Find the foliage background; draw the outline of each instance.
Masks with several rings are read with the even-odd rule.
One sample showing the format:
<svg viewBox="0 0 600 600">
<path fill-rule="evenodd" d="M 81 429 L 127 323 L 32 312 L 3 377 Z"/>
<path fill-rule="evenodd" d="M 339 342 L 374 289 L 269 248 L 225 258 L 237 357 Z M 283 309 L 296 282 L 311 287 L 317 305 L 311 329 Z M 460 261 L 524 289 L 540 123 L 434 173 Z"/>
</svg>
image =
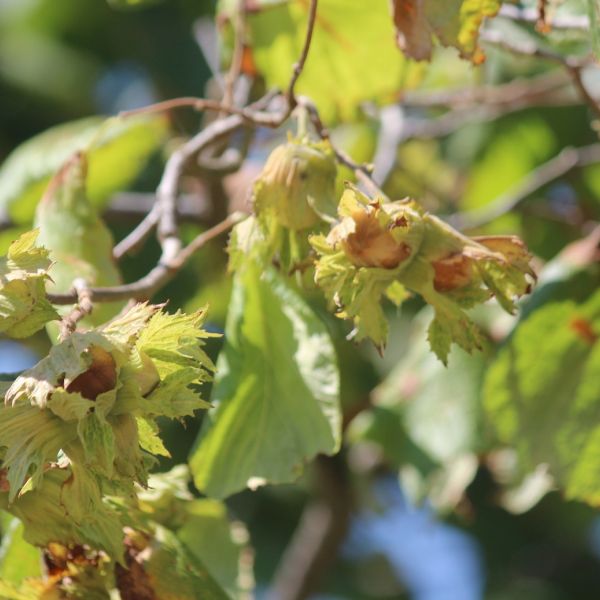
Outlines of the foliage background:
<svg viewBox="0 0 600 600">
<path fill-rule="evenodd" d="M 350 433 L 357 442 L 348 452 L 353 475 L 360 484 L 361 509 L 344 549 L 326 583 L 327 595 L 345 598 L 469 599 L 484 595 L 492 599 L 593 599 L 600 587 L 600 521 L 592 507 L 552 490 L 525 512 L 515 514 L 502 506 L 498 472 L 511 476 L 511 457 L 498 453 L 481 464 L 453 512 L 413 508 L 395 487 L 396 474 L 408 456 L 425 464 L 420 475 L 404 471 L 405 493 L 416 487 L 428 463 L 470 465 L 456 460 L 488 449 L 489 429 L 482 416 L 480 383 L 494 356 L 469 358 L 454 353 L 452 370 L 445 372 L 424 349 L 419 303 L 413 300 L 402 314 L 390 313 L 392 332 L 384 359 L 366 345 L 348 346 L 343 340 L 344 327 L 330 319 L 328 325 L 337 336 L 343 383 L 342 400 L 346 408 L 360 402 L 385 378 L 379 408 L 358 420 Z M 214 4 L 197 0 L 170 0 L 142 11 L 118 12 L 99 0 L 0 0 L 0 161 L 21 142 L 52 125 L 91 114 L 107 113 L 177 96 L 204 96 L 212 74 L 194 36 L 202 19 L 212 20 Z M 407 140 L 397 149 L 397 162 L 387 181 L 386 190 L 391 197 L 415 196 L 433 211 L 447 214 L 483 206 L 509 190 L 528 173 L 567 147 L 593 143 L 598 136 L 590 125 L 590 108 L 575 104 L 557 107 L 533 106 L 494 118 L 473 119 L 445 135 Z M 600 168 L 593 166 L 576 170 L 531 194 L 514 212 L 490 223 L 484 231 L 520 234 L 540 261 L 553 260 L 568 244 L 585 236 L 600 216 Z M 233 514 L 247 524 L 255 551 L 258 592 L 265 593 L 311 491 L 311 470 L 297 484 L 244 492 L 227 500 Z M 169 299 L 170 308 L 195 309 L 210 301 L 210 328 L 223 330 L 230 289 L 224 254 L 213 245 L 194 258 L 175 281 L 161 291 L 157 300 Z M 487 61 L 478 71 L 456 60 L 453 52 L 440 52 L 428 76 L 432 87 L 442 89 L 471 84 L 496 84 L 550 70 L 546 63 L 489 49 Z M 209 188 L 214 202 L 242 197 L 266 152 L 277 140 L 262 131 L 244 172 L 215 187 L 209 177 L 188 186 L 200 203 Z M 367 117 L 338 124 L 334 136 L 357 160 L 371 160 L 377 140 L 376 120 Z M 598 270 L 593 264 L 537 297 L 538 303 L 559 298 L 587 298 L 598 283 Z M 185 461 L 200 424 L 190 418 L 184 427 L 165 422 L 165 439 L 174 459 L 162 463 L 164 469 Z M 142 254 L 124 262 L 126 278 L 136 279 L 154 265 L 160 249 L 149 244 Z M 201 117 L 181 110 L 170 115 L 173 130 L 183 135 L 197 128 Z M 137 191 L 152 191 L 158 182 L 160 160 L 158 156 L 134 184 Z M 110 214 L 105 216 L 118 239 L 136 222 L 136 215 Z M 0 372 L 22 368 L 13 346 L 2 345 Z M 491 311 L 481 315 L 500 339 L 512 324 Z M 44 334 L 27 343 L 33 356 L 46 353 Z M 358 68 L 350 75 L 358 86 L 370 85 Z M 543 351 L 546 340 L 534 329 L 530 339 Z M 186 224 L 185 235 L 192 237 L 204 224 Z M 4 244 L 15 235 L 11 229 L 0 234 Z M 214 341 L 210 351 L 215 357 L 220 343 Z M 548 364 L 547 369 L 560 371 L 561 364 Z M 367 507 L 378 506 L 378 517 Z M 595 92 L 597 79 L 589 79 Z"/>
</svg>

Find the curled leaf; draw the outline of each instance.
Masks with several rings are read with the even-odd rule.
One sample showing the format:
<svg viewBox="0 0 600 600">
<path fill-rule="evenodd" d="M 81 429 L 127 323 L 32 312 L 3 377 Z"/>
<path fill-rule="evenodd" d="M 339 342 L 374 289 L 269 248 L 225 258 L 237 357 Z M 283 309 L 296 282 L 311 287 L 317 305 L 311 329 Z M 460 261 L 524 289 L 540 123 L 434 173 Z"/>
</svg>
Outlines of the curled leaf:
<svg viewBox="0 0 600 600">
<path fill-rule="evenodd" d="M 478 45 L 479 29 L 484 19 L 495 16 L 499 10 L 501 2 L 497 0 L 392 0 L 392 13 L 397 32 L 397 42 L 401 50 L 410 58 L 417 60 L 430 60 L 433 48 L 433 38 L 437 38 L 442 45 L 457 48 L 463 58 L 469 59 L 476 64 L 481 63 L 485 57 Z"/>
<path fill-rule="evenodd" d="M 114 241 L 111 233 L 88 198 L 87 189 L 88 160 L 85 154 L 78 152 L 69 158 L 52 179 L 36 209 L 35 222 L 40 232 L 38 242 L 50 252 L 53 263 L 49 271 L 50 279 L 46 285 L 48 292 L 64 293 L 72 289 L 74 280 L 81 278 L 90 286 L 114 286 L 123 283 L 112 253 Z M 117 314 L 123 307 L 123 301 L 96 304 L 92 313 L 81 321 L 81 326 L 88 327 L 102 324 Z M 72 307 L 67 305 L 58 310 L 61 315 L 68 313 Z M 58 328 L 49 328 L 54 335 Z"/>
</svg>

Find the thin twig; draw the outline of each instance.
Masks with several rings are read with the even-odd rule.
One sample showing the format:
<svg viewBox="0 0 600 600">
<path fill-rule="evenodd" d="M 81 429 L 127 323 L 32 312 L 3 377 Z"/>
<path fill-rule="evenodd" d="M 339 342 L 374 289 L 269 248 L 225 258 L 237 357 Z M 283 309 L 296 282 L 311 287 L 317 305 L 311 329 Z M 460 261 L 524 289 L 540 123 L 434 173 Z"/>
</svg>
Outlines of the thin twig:
<svg viewBox="0 0 600 600">
<path fill-rule="evenodd" d="M 119 259 L 126 254 L 140 247 L 154 228 L 165 215 L 166 222 L 162 224 L 159 235 L 163 240 L 170 237 L 172 232 L 177 232 L 177 218 L 176 201 L 178 180 L 187 161 L 195 154 L 199 153 L 210 144 L 230 134 L 244 125 L 244 118 L 240 115 L 235 114 L 213 122 L 186 143 L 171 156 L 167 164 L 157 191 L 157 204 L 143 221 L 115 247 L 114 256 Z M 250 111 L 263 111 L 278 96 L 277 92 L 270 92 L 249 106 Z M 171 238 L 175 241 L 167 243 L 173 246 L 163 258 L 167 263 L 178 250 L 176 239 Z M 274 113 L 279 117 L 280 113 Z"/>
<path fill-rule="evenodd" d="M 234 19 L 234 47 L 230 67 L 225 78 L 224 90 L 222 102 L 225 106 L 234 106 L 234 92 L 235 86 L 241 72 L 244 52 L 244 30 L 246 14 L 246 0 L 238 0 L 238 7 Z"/>
<path fill-rule="evenodd" d="M 73 288 L 75 292 L 77 300 L 77 304 L 62 320 L 60 324 L 60 339 L 63 340 L 76 330 L 77 325 L 80 321 L 91 313 L 93 309 L 93 301 L 90 291 L 84 279 L 76 279 L 73 283 Z"/>
<path fill-rule="evenodd" d="M 124 118 L 136 115 L 164 112 L 178 108 L 183 108 L 187 107 L 198 111 L 211 110 L 220 113 L 242 117 L 243 122 L 258 126 L 262 126 L 271 128 L 278 127 L 289 114 L 283 117 L 281 113 L 265 112 L 254 109 L 250 106 L 241 108 L 218 101 L 203 98 L 189 97 L 181 97 L 160 102 L 139 108 L 121 112 L 118 116 Z M 273 98 L 273 93 L 269 95 Z"/>
<path fill-rule="evenodd" d="M 293 67 L 292 76 L 289 83 L 286 94 L 290 111 L 296 106 L 297 102 L 295 95 L 295 86 L 302 72 L 308 56 L 312 40 L 316 19 L 318 0 L 311 0 L 309 10 L 308 21 L 304 43 L 300 57 Z"/>
<path fill-rule="evenodd" d="M 145 242 L 152 232 L 158 221 L 160 213 L 160 209 L 157 203 L 152 208 L 134 230 L 133 230 L 113 248 L 113 256 L 116 261 L 120 260 L 124 255 L 137 251 Z"/>
<path fill-rule="evenodd" d="M 482 41 L 486 42 L 513 53 L 521 54 L 533 57 L 540 58 L 553 62 L 562 66 L 570 76 L 575 87 L 584 103 L 588 105 L 599 117 L 600 115 L 600 106 L 595 98 L 590 94 L 582 80 L 581 70 L 590 63 L 591 57 L 586 57 L 582 58 L 570 56 L 566 56 L 552 50 L 542 48 L 532 41 L 522 41 L 518 43 L 508 40 L 501 32 L 495 31 L 485 31 L 481 36 Z"/>
<path fill-rule="evenodd" d="M 553 29 L 569 29 L 582 30 L 588 32 L 590 28 L 590 23 L 588 17 L 583 15 L 560 15 L 546 20 L 547 25 Z M 522 8 L 514 5 L 504 4 L 499 11 L 498 16 L 507 18 L 516 21 L 520 21 L 533 24 L 536 24 L 539 19 L 539 11 L 534 8 Z"/>
<path fill-rule="evenodd" d="M 369 164 L 358 163 L 351 158 L 348 154 L 334 145 L 329 131 L 322 121 L 314 102 L 303 96 L 297 99 L 298 104 L 307 110 L 311 121 L 316 131 L 320 138 L 329 142 L 338 162 L 350 168 L 355 174 L 358 180 L 368 189 L 369 193 L 387 200 L 387 196 L 376 183 L 371 176 L 373 170 L 373 166 Z"/>
<path fill-rule="evenodd" d="M 562 90 L 570 83 L 569 75 L 560 70 L 557 70 L 530 78 L 520 78 L 503 84 L 471 86 L 465 88 L 438 90 L 414 90 L 405 92 L 402 98 L 402 106 L 408 108 L 473 108 L 481 105 L 511 107 L 515 104 L 519 107 L 526 106 L 561 103 L 565 101 L 564 96 L 555 97 L 555 92 Z"/>
<path fill-rule="evenodd" d="M 210 241 L 223 233 L 242 219 L 242 213 L 233 213 L 220 223 L 200 234 L 187 246 L 168 259 L 168 261 L 162 259 L 150 272 L 136 282 L 110 287 L 88 288 L 89 296 L 93 302 L 107 302 L 132 298 L 139 300 L 149 299 L 153 294 L 161 288 L 178 272 L 194 253 Z M 46 294 L 51 304 L 60 305 L 72 304 L 78 300 L 78 295 L 75 290 L 62 294 Z"/>
<path fill-rule="evenodd" d="M 600 143 L 577 148 L 565 148 L 558 155 L 531 172 L 510 190 L 479 209 L 452 215 L 446 220 L 457 229 L 464 230 L 476 228 L 486 224 L 513 210 L 535 192 L 546 185 L 560 178 L 573 169 L 600 162 Z"/>
</svg>

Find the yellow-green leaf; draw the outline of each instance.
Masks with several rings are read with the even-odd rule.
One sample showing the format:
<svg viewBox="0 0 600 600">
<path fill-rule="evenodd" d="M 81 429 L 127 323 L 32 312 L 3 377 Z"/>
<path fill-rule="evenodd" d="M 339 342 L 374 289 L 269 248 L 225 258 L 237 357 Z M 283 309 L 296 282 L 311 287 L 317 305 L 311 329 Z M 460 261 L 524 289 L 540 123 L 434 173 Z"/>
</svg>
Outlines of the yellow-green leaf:
<svg viewBox="0 0 600 600">
<path fill-rule="evenodd" d="M 221 498 L 245 488 L 269 482 L 280 483 L 293 481 L 300 474 L 303 464 L 319 453 L 335 453 L 340 442 L 339 381 L 335 351 L 324 325 L 299 296 L 273 269 L 264 270 L 257 264 L 249 263 L 242 272 L 237 273 L 226 328 L 225 346 L 218 359 L 216 380 L 211 401 L 216 405 L 209 413 L 190 459 L 190 465 L 196 486 L 209 495 Z"/>
<path fill-rule="evenodd" d="M 0 167 L 0 209 L 6 210 L 16 224 L 31 224 L 36 207 L 50 179 L 63 164 L 77 151 L 88 151 L 89 161 L 88 191 L 91 201 L 100 207 L 112 192 L 124 189 L 133 181 L 150 156 L 165 139 L 167 132 L 167 122 L 161 117 L 140 116 L 124 119 L 106 119 L 102 117 L 91 117 L 59 125 L 41 133 L 16 148 Z"/>
<path fill-rule="evenodd" d="M 356 116 L 360 103 L 371 100 L 382 103 L 392 102 L 402 90 L 411 88 L 421 80 L 422 68 L 406 59 L 395 47 L 393 25 L 390 18 L 388 0 L 320 0 L 311 48 L 304 70 L 298 82 L 297 91 L 312 98 L 318 106 L 324 119 L 329 122 L 336 117 L 347 119 Z M 247 17 L 251 55 L 254 66 L 265 78 L 268 86 L 275 86 L 285 89 L 289 82 L 294 64 L 300 55 L 305 39 L 309 2 L 284 1 L 280 2 L 262 2 L 256 10 L 250 11 Z M 222 14 L 230 17 L 237 3 L 222 2 Z"/>
<path fill-rule="evenodd" d="M 40 329 L 48 322 L 58 318 L 58 314 L 46 298 L 45 284 L 48 278 L 48 273 L 51 263 L 46 250 L 35 246 L 38 231 L 31 231 L 23 234 L 9 246 L 7 256 L 0 259 L 0 332 L 15 338 L 27 337 Z"/>
<path fill-rule="evenodd" d="M 597 505 L 600 501 L 600 407 L 598 401 L 598 391 L 600 387 L 600 346 L 597 341 L 600 334 L 600 293 L 596 293 L 584 303 L 569 301 L 547 303 L 532 313 L 518 328 L 507 344 L 503 347 L 487 373 L 484 389 L 485 408 L 499 440 L 503 443 L 516 447 L 524 470 L 531 470 L 539 464 L 549 464 L 551 474 L 564 489 L 568 497 L 580 499 Z"/>
<path fill-rule="evenodd" d="M 89 287 L 117 286 L 123 282 L 112 254 L 114 242 L 112 235 L 89 200 L 87 193 L 87 157 L 82 153 L 76 153 L 61 168 L 51 181 L 36 210 L 35 224 L 39 231 L 38 243 L 49 251 L 53 264 L 49 271 L 50 279 L 46 286 L 49 292 L 58 293 L 68 292 L 76 279 L 83 279 Z M 123 301 L 97 304 L 91 314 L 81 321 L 82 327 L 100 325 L 116 315 L 123 308 Z M 60 314 L 67 314 L 73 307 L 67 306 L 59 310 Z"/>
</svg>

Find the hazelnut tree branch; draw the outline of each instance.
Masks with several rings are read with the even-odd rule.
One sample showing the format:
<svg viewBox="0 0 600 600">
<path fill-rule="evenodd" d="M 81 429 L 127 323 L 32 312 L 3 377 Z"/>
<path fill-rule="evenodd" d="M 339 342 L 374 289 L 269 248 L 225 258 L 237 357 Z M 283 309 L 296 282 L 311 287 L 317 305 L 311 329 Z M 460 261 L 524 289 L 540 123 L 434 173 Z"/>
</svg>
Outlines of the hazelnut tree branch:
<svg viewBox="0 0 600 600">
<path fill-rule="evenodd" d="M 230 134 L 245 125 L 245 117 L 236 113 L 231 113 L 228 117 L 215 120 L 178 149 L 169 159 L 157 190 L 157 201 L 152 209 L 137 227 L 116 246 L 113 255 L 118 259 L 127 254 L 138 249 L 145 241 L 163 217 L 166 202 L 167 216 L 167 223 L 162 225 L 161 235 L 164 239 L 166 231 L 176 229 L 176 198 L 179 179 L 187 162 L 205 148 L 214 142 Z M 246 109 L 249 114 L 257 114 L 270 104 L 277 94 L 272 92 L 267 94 Z M 145 108 L 154 110 L 160 103 Z M 223 105 L 217 104 L 227 113 L 228 108 Z M 126 116 L 134 113 L 125 113 Z"/>
<path fill-rule="evenodd" d="M 350 523 L 354 502 L 353 491 L 346 461 L 343 452 L 335 456 L 318 456 L 314 463 L 314 472 L 316 492 L 314 500 L 310 500 L 304 509 L 291 541 L 285 550 L 273 579 L 269 600 L 304 600 L 319 590 L 322 580 L 337 558 L 339 548 L 345 539 Z"/>
<path fill-rule="evenodd" d="M 93 311 L 93 302 L 89 287 L 84 279 L 76 279 L 73 283 L 73 287 L 77 295 L 77 304 L 62 320 L 60 324 L 60 339 L 64 339 L 74 332 L 79 321 L 83 319 Z"/>
<path fill-rule="evenodd" d="M 168 250 L 164 252 L 158 264 L 147 274 L 136 282 L 110 287 L 91 287 L 86 290 L 93 302 L 108 302 L 133 298 L 137 300 L 146 300 L 162 287 L 180 270 L 193 254 L 207 243 L 225 232 L 246 217 L 240 212 L 231 214 L 221 222 L 200 234 L 185 247 L 174 252 L 175 244 L 168 246 Z M 60 305 L 71 304 L 78 301 L 78 294 L 75 290 L 62 294 L 46 294 L 51 304 Z"/>
<path fill-rule="evenodd" d="M 589 31 L 590 25 L 589 20 L 587 16 L 577 15 L 563 15 L 556 16 L 551 19 L 546 17 L 546 25 L 552 29 L 569 29 Z M 527 8 L 516 6 L 512 4 L 503 4 L 498 14 L 498 16 L 507 18 L 516 21 L 534 24 L 538 23 L 540 16 L 539 10 L 532 8 Z"/>
<path fill-rule="evenodd" d="M 295 95 L 295 86 L 304 68 L 310 49 L 316 19 L 318 0 L 311 0 L 310 4 L 307 28 L 304 43 L 301 54 L 298 61 L 294 64 L 292 76 L 288 85 L 286 95 L 289 107 L 292 109 L 296 106 L 297 102 Z"/>
<path fill-rule="evenodd" d="M 147 299 L 168 281 L 185 263 L 196 250 L 240 221 L 240 213 L 230 215 L 224 220 L 199 236 L 183 249 L 178 230 L 177 207 L 179 183 L 189 160 L 217 141 L 246 125 L 277 128 L 289 117 L 296 103 L 294 87 L 303 70 L 310 48 L 315 23 L 318 0 L 311 0 L 308 23 L 302 51 L 298 60 L 295 64 L 287 90 L 284 107 L 271 108 L 273 100 L 283 95 L 277 91 L 272 91 L 247 107 L 239 108 L 223 102 L 197 98 L 180 98 L 121 113 L 119 117 L 124 118 L 134 115 L 163 111 L 178 107 L 189 106 L 198 110 L 212 110 L 229 115 L 212 122 L 180 147 L 168 159 L 156 193 L 156 203 L 139 225 L 115 247 L 113 252 L 116 259 L 140 247 L 155 228 L 161 247 L 161 254 L 158 264 L 147 274 L 136 282 L 111 287 L 85 288 L 92 302 L 100 302 L 131 298 Z M 48 294 L 48 299 L 55 304 L 70 304 L 79 300 L 78 292 L 75 288 L 64 294 Z"/>
<path fill-rule="evenodd" d="M 553 62 L 563 67 L 570 77 L 583 102 L 588 105 L 598 118 L 600 115 L 600 104 L 590 93 L 583 82 L 581 70 L 591 62 L 591 57 L 578 58 L 571 56 L 566 56 L 552 50 L 542 48 L 532 41 L 519 41 L 521 42 L 510 41 L 499 32 L 493 31 L 484 31 L 481 36 L 482 41 L 513 53 L 523 55 L 534 57 Z"/>
<path fill-rule="evenodd" d="M 600 162 L 600 143 L 577 148 L 565 148 L 557 155 L 536 169 L 532 171 L 511 189 L 491 202 L 479 209 L 455 214 L 447 219 L 450 224 L 459 230 L 473 229 L 486 224 L 514 209 L 539 189 L 563 176 L 573 169 L 583 167 Z"/>
</svg>

